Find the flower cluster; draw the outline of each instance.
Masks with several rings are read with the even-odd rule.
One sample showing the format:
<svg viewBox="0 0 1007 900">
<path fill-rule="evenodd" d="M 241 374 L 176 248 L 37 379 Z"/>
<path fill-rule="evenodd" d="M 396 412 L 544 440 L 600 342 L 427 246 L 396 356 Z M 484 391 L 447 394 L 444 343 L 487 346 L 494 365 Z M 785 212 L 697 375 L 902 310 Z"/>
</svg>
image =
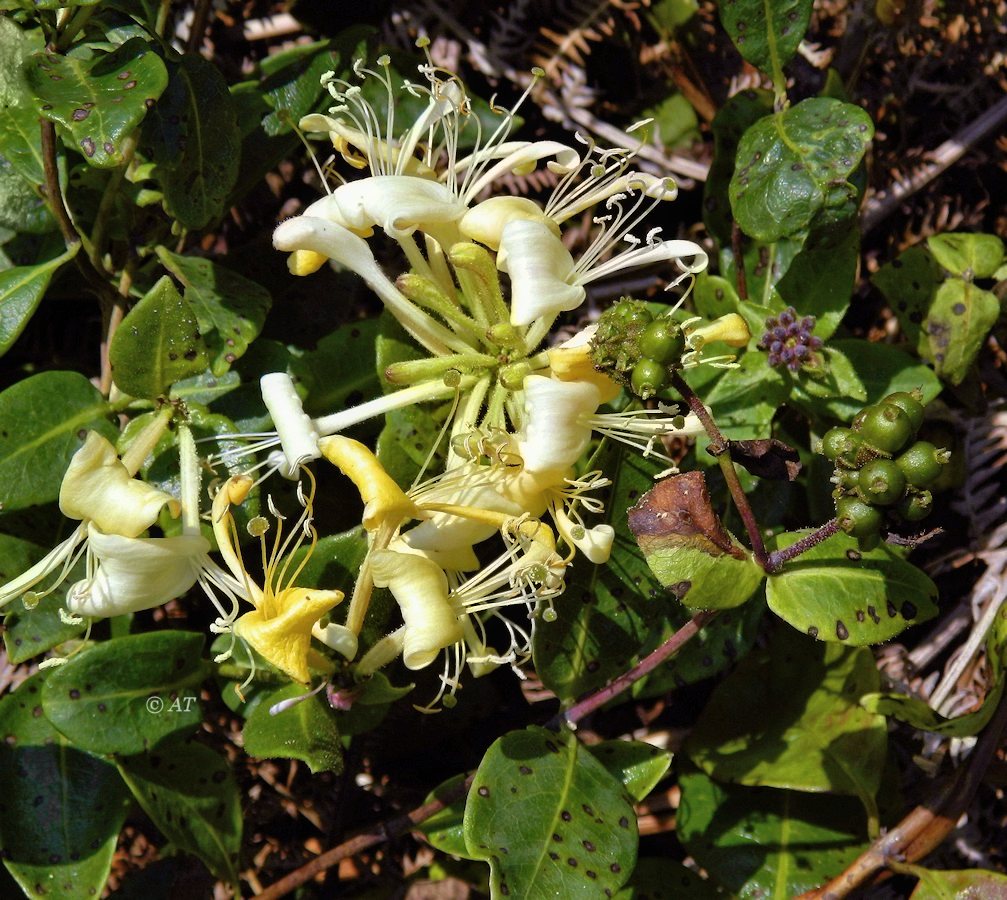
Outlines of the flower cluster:
<svg viewBox="0 0 1007 900">
<path fill-rule="evenodd" d="M 596 366 L 597 325 L 556 346 L 549 340 L 556 318 L 583 305 L 589 283 L 644 264 L 669 266 L 671 287 L 705 269 L 708 255 L 692 241 L 664 239 L 656 228 L 639 238 L 634 233 L 654 206 L 675 198 L 675 183 L 633 170 L 633 151 L 511 139 L 517 109 L 495 110 L 496 126 L 485 130 L 458 78 L 429 64 L 419 68 L 424 82 L 396 87 L 387 57 L 371 69 L 358 62 L 352 83 L 329 74 L 322 80 L 336 102 L 327 115 L 309 115 L 299 124 L 305 132 L 326 138 L 346 165 L 362 176 L 344 181 L 274 231 L 275 248 L 288 253 L 291 273 L 306 277 L 331 262 L 361 277 L 427 356 L 392 364 L 383 373 L 390 390 L 380 397 L 318 419 L 306 416 L 294 383 L 285 372 L 264 376 L 260 388 L 276 433 L 249 435 L 245 446 L 209 460 L 244 469 L 215 488 L 209 522 L 224 567 L 213 562 L 200 527 L 198 460 L 187 428 L 179 428 L 181 500 L 168 496 L 133 477 L 169 420 L 170 412 L 120 460 L 109 444 L 93 434 L 71 464 L 60 500 L 64 512 L 80 523 L 68 541 L 0 593 L 0 603 L 39 600 L 35 586 L 57 571 L 57 585 L 86 547 L 87 577 L 69 591 L 68 610 L 82 616 L 111 615 L 157 605 L 199 583 L 218 612 L 212 630 L 243 642 L 273 667 L 302 684 L 334 670 L 326 646 L 363 678 L 399 657 L 409 670 L 441 663 L 440 687 L 429 709 L 452 704 L 465 665 L 476 677 L 504 664 L 517 668 L 529 658 L 536 622 L 552 619 L 570 564 L 605 564 L 613 547 L 614 529 L 601 518 L 606 477 L 583 463 L 594 438 L 622 439 L 667 466 L 662 437 L 699 433 L 697 417 L 660 409 L 604 410 L 620 393 L 620 385 Z M 344 597 L 343 590 L 300 587 L 296 584 L 316 543 L 312 465 L 323 460 L 339 469 L 360 496 L 368 550 L 338 621 L 331 614 Z M 396 484 L 371 448 L 342 434 L 359 422 L 426 402 L 446 410 L 441 438 L 414 484 Z M 261 551 L 261 578 L 250 575 L 242 551 L 235 511 L 250 495 L 259 481 L 278 473 L 296 481 L 301 513 L 291 527 L 266 495 L 271 517 L 254 516 L 247 530 Z M 738 316 L 709 323 L 690 318 L 670 328 L 679 355 L 668 365 L 697 365 L 706 342 L 745 346 L 750 334 Z M 554 172 L 557 184 L 545 202 L 493 194 L 494 185 L 508 173 L 528 173 L 540 164 Z M 375 588 L 388 590 L 399 608 L 401 625 L 375 643 L 360 646 Z M 576 260 L 568 248 L 563 226 L 574 216 L 600 206 L 595 240 Z M 376 229 L 400 247 L 405 270 L 393 278 L 379 264 L 369 241 Z M 169 538 L 142 536 L 164 508 L 183 519 L 183 535 Z M 405 125 L 396 120 L 399 91 L 424 100 L 423 113 Z"/>
<path fill-rule="evenodd" d="M 768 317 L 765 321 L 766 331 L 760 339 L 759 348 L 768 351 L 770 365 L 774 367 L 785 366 L 794 373 L 802 367 L 814 368 L 818 365 L 816 351 L 822 347 L 822 340 L 812 333 L 817 320 L 812 316 L 799 317 L 794 307 L 789 306 L 776 316 Z"/>
</svg>

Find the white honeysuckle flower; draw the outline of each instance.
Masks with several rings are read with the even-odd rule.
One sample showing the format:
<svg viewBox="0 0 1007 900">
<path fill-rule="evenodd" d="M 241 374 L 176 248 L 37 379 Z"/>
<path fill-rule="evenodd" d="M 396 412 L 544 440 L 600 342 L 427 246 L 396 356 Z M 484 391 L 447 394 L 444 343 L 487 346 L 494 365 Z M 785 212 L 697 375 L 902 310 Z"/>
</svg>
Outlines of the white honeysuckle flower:
<svg viewBox="0 0 1007 900">
<path fill-rule="evenodd" d="M 539 375 L 530 375 L 524 381 L 524 413 L 518 446 L 524 464 L 523 471 L 531 476 L 552 483 L 566 475 L 583 453 L 591 438 L 590 417 L 595 414 L 601 402 L 599 389 L 590 382 L 564 381 Z"/>
<path fill-rule="evenodd" d="M 87 573 L 84 579 L 71 586 L 66 596 L 66 607 L 71 614 L 88 617 L 109 617 L 156 607 L 185 594 L 200 578 L 204 571 L 216 569 L 209 557 L 210 543 L 200 535 L 181 535 L 164 538 L 134 538 L 104 533 L 92 522 L 87 525 Z M 242 586 L 228 579 L 230 589 L 239 594 Z"/>
</svg>

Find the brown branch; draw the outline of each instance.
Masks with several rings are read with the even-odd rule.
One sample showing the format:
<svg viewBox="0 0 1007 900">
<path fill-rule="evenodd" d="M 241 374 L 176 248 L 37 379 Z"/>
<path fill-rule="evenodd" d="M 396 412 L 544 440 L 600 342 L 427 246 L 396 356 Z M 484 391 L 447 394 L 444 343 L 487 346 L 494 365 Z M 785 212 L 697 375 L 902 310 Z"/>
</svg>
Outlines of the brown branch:
<svg viewBox="0 0 1007 900">
<path fill-rule="evenodd" d="M 1005 692 L 990 723 L 982 734 L 969 760 L 957 769 L 931 800 L 916 807 L 899 824 L 877 840 L 842 873 L 821 888 L 802 894 L 800 900 L 841 900 L 858 888 L 874 880 L 890 861 L 913 863 L 925 857 L 944 841 L 970 804 L 1000 744 L 1007 722 L 1007 692 Z"/>
<path fill-rule="evenodd" d="M 409 812 L 382 823 L 321 854 L 257 894 L 254 900 L 275 900 L 286 895 L 336 864 L 365 850 L 405 834 L 415 826 L 428 819 L 456 801 L 466 796 L 474 777 L 470 775 L 465 780 L 445 791 L 441 797 L 424 804 Z"/>
<path fill-rule="evenodd" d="M 557 728 L 564 724 L 575 726 L 579 721 L 631 687 L 635 683 L 653 671 L 672 656 L 681 650 L 707 624 L 717 615 L 718 610 L 699 612 L 692 619 L 633 667 L 620 675 L 604 687 L 587 696 L 564 712 L 560 712 L 547 723 L 547 727 Z"/>
</svg>

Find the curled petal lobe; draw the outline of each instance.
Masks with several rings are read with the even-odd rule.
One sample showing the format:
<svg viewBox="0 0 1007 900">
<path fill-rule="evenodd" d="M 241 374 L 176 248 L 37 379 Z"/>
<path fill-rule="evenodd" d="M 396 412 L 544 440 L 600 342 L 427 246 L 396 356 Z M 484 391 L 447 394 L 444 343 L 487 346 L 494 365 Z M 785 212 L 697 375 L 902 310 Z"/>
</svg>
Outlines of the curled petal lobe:
<svg viewBox="0 0 1007 900">
<path fill-rule="evenodd" d="M 298 682 L 307 683 L 310 679 L 308 661 L 313 625 L 343 599 L 343 592 L 300 588 L 290 588 L 276 596 L 272 605 L 274 614 L 270 616 L 258 609 L 245 613 L 235 622 L 234 631 L 270 663 Z"/>
<path fill-rule="evenodd" d="M 200 535 L 183 535 L 165 538 L 131 538 L 101 532 L 93 523 L 88 525 L 88 549 L 98 563 L 93 576 L 70 586 L 66 600 L 67 609 L 74 614 L 93 617 L 109 617 L 156 607 L 186 593 L 195 584 L 201 568 L 208 560 L 209 543 Z"/>
<path fill-rule="evenodd" d="M 572 282 L 575 276 L 575 266 L 573 258 L 562 242 L 545 223 L 538 221 L 519 220 L 509 222 L 503 229 L 498 264 L 511 278 L 511 324 L 519 326 L 528 325 L 542 317 L 552 317 L 563 311 L 573 310 L 582 303 L 586 295 L 584 288 Z"/>
<path fill-rule="evenodd" d="M 556 378 L 562 381 L 576 381 L 589 382 L 599 389 L 601 403 L 609 402 L 618 395 L 621 389 L 612 379 L 595 367 L 591 354 L 591 341 L 598 329 L 597 324 L 592 324 L 583 329 L 571 338 L 547 351 L 551 373 Z"/>
<path fill-rule="evenodd" d="M 600 391 L 595 385 L 587 382 L 569 382 L 538 375 L 530 375 L 524 380 L 524 415 L 523 432 L 519 445 L 525 472 L 535 476 L 567 472 L 584 451 L 591 437 L 590 419 L 600 404 Z"/>
<path fill-rule="evenodd" d="M 467 211 L 460 221 L 460 230 L 463 237 L 480 243 L 494 251 L 499 249 L 504 228 L 509 222 L 522 220 L 542 222 L 556 237 L 560 236 L 559 228 L 533 200 L 523 197 L 500 196 L 489 198 L 479 203 Z"/>
<path fill-rule="evenodd" d="M 59 503 L 61 511 L 70 518 L 93 521 L 103 533 L 136 538 L 155 522 L 162 508 L 166 506 L 174 517 L 180 513 L 180 503 L 168 494 L 132 477 L 117 456 L 115 449 L 107 439 L 93 431 L 88 433 L 84 444 L 73 457 L 61 485 Z"/>
<path fill-rule="evenodd" d="M 422 557 L 383 550 L 372 553 L 371 566 L 375 586 L 389 588 L 399 605 L 405 625 L 403 661 L 407 668 L 417 670 L 429 665 L 441 651 L 463 639 L 464 630 L 450 601 L 448 583 L 444 572 L 433 562 Z"/>
</svg>

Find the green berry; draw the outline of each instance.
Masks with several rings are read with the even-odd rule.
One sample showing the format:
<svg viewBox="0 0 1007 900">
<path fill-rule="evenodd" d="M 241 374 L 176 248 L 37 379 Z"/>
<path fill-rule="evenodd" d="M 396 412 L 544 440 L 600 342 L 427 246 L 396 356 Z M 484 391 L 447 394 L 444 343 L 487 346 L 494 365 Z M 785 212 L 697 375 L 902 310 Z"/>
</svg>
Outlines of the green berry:
<svg viewBox="0 0 1007 900">
<path fill-rule="evenodd" d="M 926 441 L 917 441 L 906 450 L 895 461 L 910 484 L 918 488 L 926 488 L 931 486 L 940 476 L 943 470 L 943 466 L 949 457 L 947 451 L 938 449 L 932 444 Z"/>
<path fill-rule="evenodd" d="M 678 362 L 685 348 L 685 342 L 683 334 L 677 324 L 666 318 L 653 320 L 644 330 L 640 339 L 640 349 L 642 356 L 652 359 L 660 364 L 670 364 Z"/>
<path fill-rule="evenodd" d="M 634 392 L 643 399 L 648 399 L 659 391 L 664 385 L 667 379 L 667 372 L 664 366 L 652 359 L 644 358 L 639 360 L 632 370 L 631 385 Z"/>
<path fill-rule="evenodd" d="M 870 504 L 886 506 L 894 504 L 903 496 L 906 486 L 906 478 L 899 466 L 890 459 L 875 459 L 865 464 L 860 470 L 858 478 L 858 486 L 862 498 Z"/>
<path fill-rule="evenodd" d="M 855 497 L 844 497 L 836 502 L 837 519 L 841 529 L 848 534 L 861 538 L 867 537 L 878 533 L 883 522 L 884 517 L 881 511 L 859 499 Z"/>
<path fill-rule="evenodd" d="M 614 314 L 619 321 L 624 325 L 637 324 L 645 326 L 650 323 L 654 318 L 643 302 L 625 299 L 620 301 L 614 308 Z"/>
<path fill-rule="evenodd" d="M 838 498 L 847 495 L 855 494 L 859 483 L 859 470 L 841 468 L 837 468 L 831 480 L 836 486 L 836 490 L 833 495 Z"/>
<path fill-rule="evenodd" d="M 850 429 L 842 427 L 833 427 L 826 432 L 821 441 L 820 452 L 830 460 L 836 461 L 850 449 L 854 434 Z"/>
<path fill-rule="evenodd" d="M 907 522 L 914 522 L 919 521 L 927 517 L 932 509 L 933 499 L 930 491 L 925 490 L 914 493 L 907 494 L 897 506 L 897 514 Z"/>
<path fill-rule="evenodd" d="M 881 541 L 879 532 L 874 532 L 867 535 L 858 536 L 858 549 L 862 552 L 868 552 L 876 548 Z"/>
<path fill-rule="evenodd" d="M 859 433 L 866 442 L 886 454 L 893 454 L 902 449 L 915 433 L 910 417 L 899 407 L 893 404 L 879 404 L 863 409 L 863 418 L 860 424 Z"/>
<path fill-rule="evenodd" d="M 906 392 L 896 392 L 882 399 L 881 404 L 892 404 L 903 410 L 910 419 L 914 433 L 920 428 L 924 417 L 924 408 L 919 398 L 912 393 Z"/>
</svg>

